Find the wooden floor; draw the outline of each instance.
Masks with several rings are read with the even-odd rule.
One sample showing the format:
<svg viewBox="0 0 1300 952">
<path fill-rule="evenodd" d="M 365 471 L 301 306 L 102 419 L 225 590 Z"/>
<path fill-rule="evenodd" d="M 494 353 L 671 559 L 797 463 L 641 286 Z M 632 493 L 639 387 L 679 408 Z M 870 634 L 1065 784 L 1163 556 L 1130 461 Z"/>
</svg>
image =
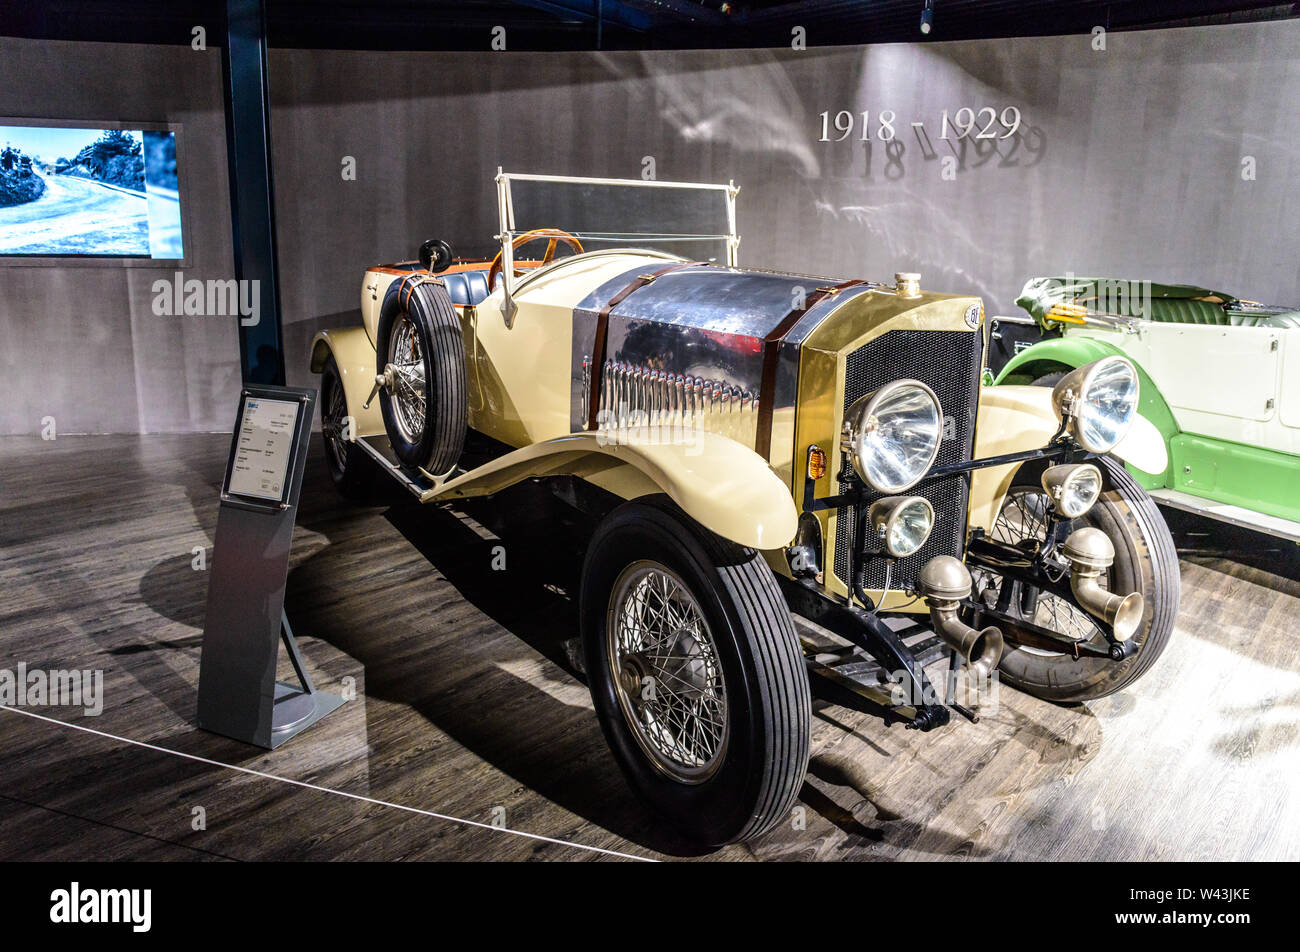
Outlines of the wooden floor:
<svg viewBox="0 0 1300 952">
<path fill-rule="evenodd" d="M 277 752 L 262 752 L 193 727 L 206 575 L 191 567 L 194 546 L 211 548 L 227 435 L 0 439 L 0 667 L 102 669 L 106 701 L 100 717 L 61 707 L 0 710 L 0 859 L 586 859 L 681 856 L 690 853 L 636 804 L 607 753 L 585 689 L 567 662 L 577 624 L 571 599 L 581 534 L 531 487 L 454 512 L 392 496 L 371 507 L 347 506 L 336 500 L 314 445 L 288 582 L 288 606 L 310 670 L 320 687 L 338 692 L 352 679 L 358 697 Z M 1300 583 L 1224 557 L 1222 545 L 1192 535 L 1198 554 L 1183 558 L 1183 609 L 1172 645 L 1151 674 L 1121 696 L 1074 707 L 1057 707 L 1004 688 L 995 714 L 923 735 L 826 702 L 815 704 L 811 769 L 801 797 L 807 828 L 779 828 L 759 841 L 700 857 L 716 859 L 1300 859 Z M 505 545 L 506 571 L 490 568 L 496 545 Z"/>
</svg>

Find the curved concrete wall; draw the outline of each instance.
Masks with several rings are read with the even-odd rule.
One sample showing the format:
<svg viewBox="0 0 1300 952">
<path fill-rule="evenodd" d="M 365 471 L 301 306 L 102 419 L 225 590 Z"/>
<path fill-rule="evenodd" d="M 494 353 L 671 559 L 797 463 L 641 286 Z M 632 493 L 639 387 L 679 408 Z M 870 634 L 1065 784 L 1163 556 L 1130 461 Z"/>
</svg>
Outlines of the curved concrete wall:
<svg viewBox="0 0 1300 952">
<path fill-rule="evenodd" d="M 1300 303 L 1300 110 L 1300 21 L 1108 35 L 1103 53 L 1085 36 L 780 51 L 518 54 L 274 52 L 271 67 L 280 243 L 291 379 L 302 380 L 303 349 L 317 325 L 352 318 L 362 265 L 409 256 L 424 237 L 445 236 L 459 252 L 490 251 L 495 225 L 494 170 L 636 177 L 652 155 L 659 179 L 738 182 L 742 263 L 888 281 L 899 270 L 920 271 L 924 287 L 981 294 L 990 313 L 1012 313 L 1017 292 L 1030 275 L 1076 272 L 1204 284 L 1265 301 Z M 953 150 L 939 138 L 942 111 L 1016 105 L 1024 115 L 1021 135 Z M 873 141 L 880 109 L 895 111 L 898 146 L 887 156 L 881 142 L 820 142 L 821 111 L 871 111 Z M 357 181 L 342 180 L 342 156 L 356 158 Z M 1256 180 L 1242 181 L 1244 156 L 1255 158 Z M 943 177 L 945 156 L 958 166 L 952 181 Z"/>
<path fill-rule="evenodd" d="M 492 177 L 499 164 L 517 171 L 636 177 L 650 155 L 660 179 L 738 182 L 743 264 L 890 281 L 895 270 L 919 270 L 925 287 L 982 294 L 990 313 L 1009 313 L 1026 277 L 1068 271 L 1204 284 L 1263 301 L 1300 304 L 1300 110 L 1300 21 L 1109 35 L 1103 52 L 1086 36 L 779 51 L 572 53 L 493 53 L 436 53 L 271 51 L 272 137 L 289 383 L 308 384 L 306 345 L 318 327 L 356 323 L 362 268 L 411 255 L 423 237 L 445 236 L 460 253 L 491 253 L 496 211 Z M 2 267 L 0 271 L 0 371 L 8 398 L 0 402 L 0 433 L 37 433 L 42 415 L 56 415 L 60 432 L 220 429 L 230 426 L 239 379 L 234 319 L 157 317 L 152 313 L 150 283 L 167 271 L 106 267 Z M 219 50 L 0 40 L 0 115 L 181 121 L 186 125 L 188 278 L 232 277 Z M 962 144 L 940 138 L 941 113 L 965 107 L 1020 108 L 1023 128 L 1012 138 Z M 819 142 L 822 110 L 871 113 L 872 141 Z M 893 110 L 898 139 L 888 147 L 877 138 L 880 110 Z M 1255 179 L 1242 180 L 1242 161 L 1254 158 Z M 347 156 L 355 160 L 356 180 L 341 175 Z"/>
</svg>

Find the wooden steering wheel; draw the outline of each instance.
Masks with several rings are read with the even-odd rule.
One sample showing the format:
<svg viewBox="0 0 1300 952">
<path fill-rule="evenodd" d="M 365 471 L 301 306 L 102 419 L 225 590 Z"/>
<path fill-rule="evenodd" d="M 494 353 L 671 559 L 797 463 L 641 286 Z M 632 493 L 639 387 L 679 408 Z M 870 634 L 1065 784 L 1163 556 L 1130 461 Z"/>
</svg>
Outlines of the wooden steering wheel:
<svg viewBox="0 0 1300 952">
<path fill-rule="evenodd" d="M 556 228 L 541 228 L 525 232 L 514 238 L 511 246 L 513 252 L 529 242 L 546 239 L 547 246 L 543 257 L 539 263 L 531 263 L 530 267 L 535 268 L 544 266 L 553 260 L 558 243 L 562 243 L 573 250 L 575 254 L 581 254 L 584 250 L 580 242 L 574 235 Z M 495 288 L 496 279 L 502 270 L 502 252 L 498 252 L 491 264 L 488 275 L 488 286 L 490 291 Z M 516 265 L 513 270 L 515 277 L 522 276 L 528 268 L 521 268 Z"/>
</svg>

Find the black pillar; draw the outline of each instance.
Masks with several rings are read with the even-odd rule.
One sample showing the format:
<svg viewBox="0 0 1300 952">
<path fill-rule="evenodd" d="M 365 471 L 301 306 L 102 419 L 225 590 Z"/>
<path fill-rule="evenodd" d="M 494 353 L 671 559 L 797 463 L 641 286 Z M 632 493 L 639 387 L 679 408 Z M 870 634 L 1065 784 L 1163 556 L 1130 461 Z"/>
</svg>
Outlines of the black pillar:
<svg viewBox="0 0 1300 952">
<path fill-rule="evenodd" d="M 252 316 L 240 317 L 239 334 L 243 379 L 245 383 L 285 384 L 284 353 L 280 316 L 271 165 L 265 5 L 264 0 L 227 0 L 227 39 L 225 57 L 227 142 L 232 211 L 235 275 L 240 281 L 258 281 L 256 324 Z"/>
</svg>

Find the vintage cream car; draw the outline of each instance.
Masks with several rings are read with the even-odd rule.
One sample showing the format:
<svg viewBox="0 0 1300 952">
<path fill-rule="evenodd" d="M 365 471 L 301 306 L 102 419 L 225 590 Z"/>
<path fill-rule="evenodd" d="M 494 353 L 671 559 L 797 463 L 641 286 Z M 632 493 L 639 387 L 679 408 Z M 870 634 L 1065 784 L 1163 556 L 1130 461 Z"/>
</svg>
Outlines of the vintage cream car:
<svg viewBox="0 0 1300 952">
<path fill-rule="evenodd" d="M 686 834 L 709 845 L 755 836 L 789 816 L 809 758 L 811 677 L 910 727 L 931 730 L 979 704 L 933 687 L 924 668 L 945 658 L 967 687 L 993 675 L 1044 698 L 1077 702 L 1119 690 L 1151 666 L 1172 632 L 1180 582 L 1172 543 L 1155 507 L 1117 458 L 1156 472 L 1166 467 L 1160 436 L 1135 420 L 1139 385 L 1131 364 L 1118 356 L 1078 369 L 1050 391 L 1032 387 L 981 388 L 984 310 L 978 298 L 922 292 L 915 275 L 899 274 L 893 285 L 740 268 L 733 186 L 498 174 L 499 253 L 494 261 L 455 261 L 445 242 L 425 242 L 419 261 L 369 269 L 362 283 L 362 325 L 318 334 L 310 364 L 322 377 L 323 429 L 333 478 L 344 492 L 358 491 L 373 472 L 386 470 L 425 502 L 487 495 L 540 476 L 600 521 L 587 548 L 578 598 L 586 676 L 605 735 L 634 790 Z M 494 458 L 467 470 L 462 451 L 470 427 L 497 448 Z M 517 259 L 525 245 L 544 248 L 538 258 Z"/>
</svg>

